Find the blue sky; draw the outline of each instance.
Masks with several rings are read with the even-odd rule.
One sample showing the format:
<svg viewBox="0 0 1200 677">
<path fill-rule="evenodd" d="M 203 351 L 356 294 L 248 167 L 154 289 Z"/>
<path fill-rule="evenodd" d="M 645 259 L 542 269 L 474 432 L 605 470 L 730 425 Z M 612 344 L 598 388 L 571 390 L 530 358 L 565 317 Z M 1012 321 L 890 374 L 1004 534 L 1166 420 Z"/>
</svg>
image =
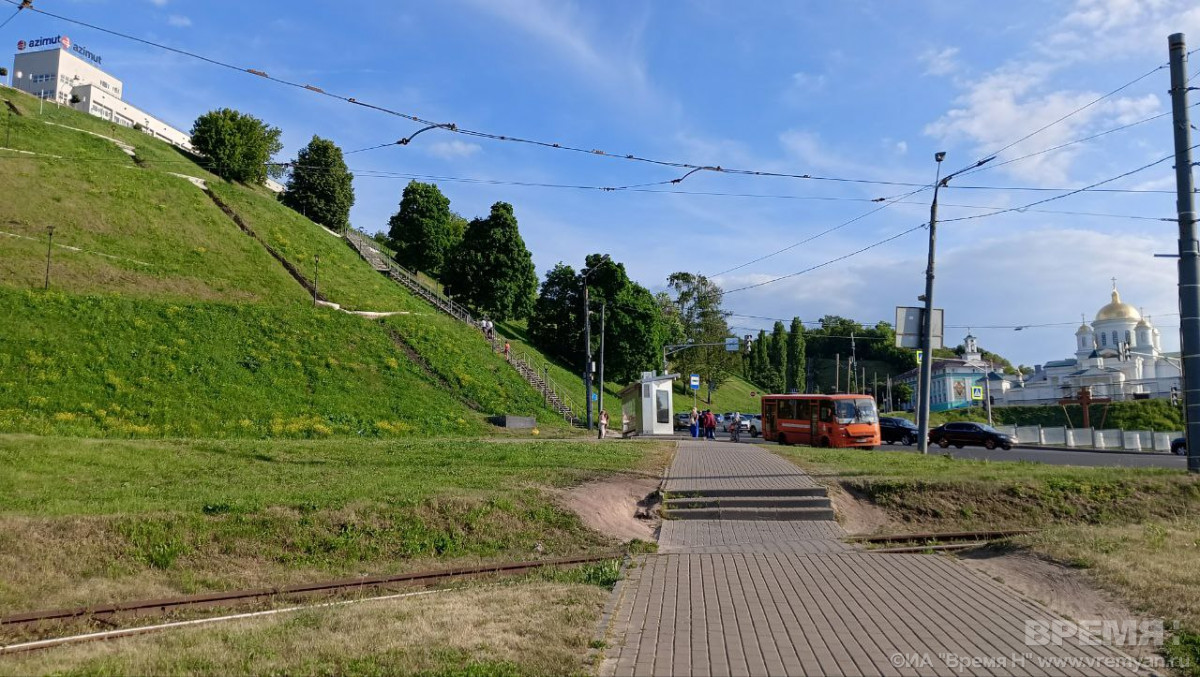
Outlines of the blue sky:
<svg viewBox="0 0 1200 677">
<path fill-rule="evenodd" d="M 432 2 L 236 2 L 232 0 L 38 0 L 37 7 L 428 118 L 486 131 L 697 164 L 879 181 L 932 182 L 934 151 L 947 151 L 947 171 L 967 165 L 1167 61 L 1166 35 L 1182 30 L 1200 47 L 1200 7 L 1174 0 L 1080 0 L 1076 2 L 810 2 L 467 0 Z M 577 267 L 587 252 L 610 252 L 640 282 L 657 291 L 676 269 L 717 274 L 875 209 L 869 200 L 908 192 L 893 186 L 701 173 L 663 192 L 603 192 L 436 180 L 463 216 L 484 215 L 495 200 L 512 202 L 540 273 L 562 260 Z M 1029 211 L 945 224 L 939 229 L 937 306 L 944 306 L 951 339 L 971 326 L 983 345 L 1028 365 L 1065 357 L 1073 351 L 1073 325 L 1015 330 L 987 326 L 1075 323 L 1107 302 L 1114 275 L 1125 299 L 1154 315 L 1169 350 L 1178 346 L 1174 261 L 1151 256 L 1177 250 L 1173 223 Z M 282 128 L 287 159 L 315 133 L 351 150 L 399 139 L 419 128 L 410 122 L 26 12 L 0 31 L 13 46 L 17 40 L 63 33 L 104 57 L 105 68 L 125 81 L 125 98 L 186 130 L 196 116 L 215 107 L 234 107 Z M 351 169 L 498 181 L 614 186 L 674 179 L 680 170 L 430 131 L 409 145 L 350 155 Z M 895 305 L 914 305 L 923 288 L 926 231 L 921 230 L 814 272 L 726 296 L 726 308 L 749 316 L 813 319 L 836 313 L 867 322 L 892 319 Z M 963 178 L 942 193 L 942 219 L 979 214 L 982 207 L 1014 207 L 1058 193 L 971 189 L 964 186 L 1079 187 L 1123 173 L 1171 153 L 1170 117 Z M 726 290 L 762 282 L 838 257 L 922 223 L 928 216 L 928 191 L 793 249 L 718 277 Z M 1001 154 L 996 163 L 1168 111 L 1166 68 Z M 1173 217 L 1174 195 L 1086 193 L 1046 204 L 1047 210 L 1155 217 Z M 369 233 L 384 228 L 408 179 L 359 176 L 352 222 Z M 1170 161 L 1110 185 L 1119 188 L 1173 190 Z M 765 320 L 734 316 L 740 334 Z M 788 197 L 694 195 L 700 191 Z"/>
</svg>

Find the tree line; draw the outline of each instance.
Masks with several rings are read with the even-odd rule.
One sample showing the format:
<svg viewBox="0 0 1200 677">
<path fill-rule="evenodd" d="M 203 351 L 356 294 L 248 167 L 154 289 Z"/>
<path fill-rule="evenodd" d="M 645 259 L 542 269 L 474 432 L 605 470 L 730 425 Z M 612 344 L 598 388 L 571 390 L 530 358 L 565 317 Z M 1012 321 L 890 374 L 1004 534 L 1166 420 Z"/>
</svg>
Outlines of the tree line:
<svg viewBox="0 0 1200 677">
<path fill-rule="evenodd" d="M 816 327 L 808 328 L 796 317 L 787 326 L 778 319 L 769 332 L 761 329 L 738 354 L 725 350 L 724 341 L 732 335 L 720 285 L 703 275 L 680 271 L 667 276 L 665 290 L 655 293 L 629 278 L 624 265 L 599 253 L 587 254 L 578 270 L 561 261 L 539 282 L 530 252 L 522 238 L 514 208 L 507 202 L 494 202 L 487 216 L 469 219 L 452 210 L 450 201 L 435 184 L 412 181 L 403 189 L 398 207 L 376 239 L 391 249 L 397 263 L 441 282 L 447 294 L 493 320 L 527 321 L 529 340 L 542 351 L 582 368 L 585 353 L 597 351 L 601 337 L 598 314 L 603 311 L 607 377 L 620 382 L 635 380 L 642 371 L 662 368 L 664 347 L 673 346 L 668 367 L 684 375 L 696 373 L 710 394 L 737 373 L 764 392 L 831 392 L 834 387 L 821 363 L 843 363 L 853 353 L 858 360 L 872 360 L 889 374 L 898 374 L 916 367 L 913 351 L 896 348 L 894 328 L 884 321 L 870 327 L 836 315 L 823 316 Z M 349 213 L 355 199 L 352 175 L 345 164 L 343 152 L 334 142 L 314 135 L 291 163 L 275 163 L 272 158 L 282 149 L 279 130 L 252 116 L 222 108 L 200 116 L 192 127 L 192 142 L 207 169 L 228 181 L 261 184 L 269 177 L 287 179 L 279 201 L 329 229 L 341 231 L 349 227 Z M 584 291 L 585 278 L 593 322 L 593 345 L 584 347 Z M 985 356 L 1008 371 L 1014 369 L 1003 357 L 985 351 Z M 961 347 L 935 352 L 935 357 L 961 355 Z"/>
</svg>

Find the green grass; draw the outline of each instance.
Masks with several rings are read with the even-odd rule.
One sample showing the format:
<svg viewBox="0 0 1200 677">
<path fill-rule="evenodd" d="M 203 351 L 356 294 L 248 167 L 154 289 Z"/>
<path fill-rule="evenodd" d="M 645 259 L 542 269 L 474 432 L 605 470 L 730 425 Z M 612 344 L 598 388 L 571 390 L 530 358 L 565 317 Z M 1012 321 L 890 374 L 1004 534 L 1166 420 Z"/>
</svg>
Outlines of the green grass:
<svg viewBox="0 0 1200 677">
<path fill-rule="evenodd" d="M 42 122 L 50 122 L 116 139 L 133 146 L 142 166 L 213 180 L 215 176 L 197 164 L 201 159 L 141 131 L 125 127 L 73 109 L 48 103 L 39 110 L 39 103 L 36 97 L 14 90 L 4 90 L 3 97 L 16 105 L 23 113 L 22 117 L 12 116 L 12 130 L 0 130 L 10 140 L 8 147 L 56 154 L 93 161 L 103 152 L 107 158 L 114 151 L 127 162 L 131 159 L 109 142 L 81 133 L 55 128 L 56 139 L 36 137 L 34 129 L 48 129 Z M 19 128 L 22 120 L 29 123 L 29 127 Z M 57 148 L 65 152 L 56 153 L 51 148 Z M 7 117 L 8 113 L 6 108 L 0 114 Z M 6 119 L 2 123 L 6 125 L 11 121 Z"/>
<path fill-rule="evenodd" d="M 11 674 L 130 675 L 338 675 L 374 677 L 393 675 L 418 675 L 424 677 L 503 677 L 519 675 L 579 675 L 592 673 L 596 667 L 586 663 L 592 632 L 609 594 L 601 588 L 584 584 L 528 582 L 496 586 L 470 585 L 428 595 L 283 614 L 200 627 L 180 629 L 110 642 L 93 642 L 6 657 L 0 665 Z"/>
<path fill-rule="evenodd" d="M 758 395 L 750 396 L 751 391 L 761 395 L 761 390 L 738 376 L 731 376 L 720 388 L 712 393 L 712 403 L 706 401 L 707 389 L 702 386 L 698 393 L 698 406 L 701 410 L 710 409 L 716 413 L 738 412 L 761 413 L 761 407 Z M 676 411 L 690 410 L 693 405 L 693 392 L 688 386 L 687 379 L 689 375 L 685 374 L 676 382 L 674 390 L 675 394 Z"/>
<path fill-rule="evenodd" d="M 0 230 L 34 239 L 0 237 L 0 285 L 25 289 L 42 287 L 45 272 L 47 228 L 55 227 L 54 242 L 88 251 L 55 248 L 52 253 L 51 288 L 77 293 L 111 292 L 162 298 L 285 302 L 303 299 L 302 291 L 256 242 L 246 236 L 199 190 L 181 178 L 135 167 L 133 161 L 107 142 L 86 135 L 49 126 L 23 118 L 14 118 L 14 127 L 28 127 L 39 133 L 39 143 L 66 154 L 72 147 L 100 151 L 113 162 L 13 159 L 0 162 L 0 179 L 9 195 L 21 197 L 0 202 Z M 53 141 L 70 146 L 61 149 Z"/>
<path fill-rule="evenodd" d="M 131 437 L 194 436 L 228 437 L 422 436 L 484 432 L 487 425 L 456 396 L 411 361 L 375 322 L 308 305 L 279 306 L 175 303 L 108 296 L 71 296 L 53 293 L 0 291 L 0 316 L 12 318 L 0 347 L 0 431 Z"/>
<path fill-rule="evenodd" d="M 209 183 L 212 191 L 229 206 L 268 244 L 294 265 L 311 281 L 314 276 L 314 256 L 319 256 L 319 290 L 323 296 L 349 310 L 384 311 L 406 311 L 430 314 L 435 312 L 429 305 L 414 298 L 400 286 L 371 268 L 341 239 L 334 236 L 300 214 L 281 205 L 270 191 L 220 181 Z"/>
<path fill-rule="evenodd" d="M 480 415 L 535 415 L 540 423 L 562 431 L 565 426 L 558 414 L 544 407 L 542 397 L 488 348 L 478 331 L 445 317 L 367 265 L 344 242 L 281 204 L 265 189 L 230 184 L 211 176 L 167 144 L 75 111 L 50 107 L 39 117 L 33 97 L 13 95 L 27 116 L 11 118 L 13 146 L 100 161 L 15 161 L 0 163 L 0 179 L 26 198 L 0 204 L 0 229 L 35 239 L 0 237 L 0 284 L 19 289 L 40 288 L 45 270 L 45 226 L 56 225 L 55 241 L 90 251 L 54 249 L 50 287 L 73 294 L 118 294 L 157 300 L 159 307 L 118 299 L 6 296 L 2 302 L 20 324 L 10 332 L 0 376 L 0 430 L 97 435 L 284 436 L 338 434 L 434 434 L 482 431 Z M 350 309 L 410 312 L 385 325 L 304 308 L 309 295 L 255 239 L 247 236 L 200 190 L 166 170 L 200 177 L 266 242 L 311 281 L 314 255 L 320 255 L 320 289 L 325 297 Z M 44 124 L 47 118 L 135 143 L 143 169 L 111 143 L 82 132 Z M 255 302 L 254 309 L 202 305 L 196 301 Z M 186 310 L 184 318 L 165 315 L 163 301 Z M 71 314 L 98 311 L 88 322 L 72 321 Z M 37 355 L 38 365 L 25 363 L 30 353 Z M 356 351 L 369 353 L 368 361 L 356 359 Z M 306 328 L 309 316 L 322 319 Z"/>
<path fill-rule="evenodd" d="M 578 442 L 538 442 L 314 440 L 112 440 L 0 435 L 0 608 L 8 610 L 146 596 L 150 590 L 189 592 L 364 572 L 397 571 L 460 558 L 528 558 L 539 542 L 546 557 L 617 545 L 582 526 L 577 516 L 558 507 L 540 487 L 566 486 L 618 471 L 640 469 L 658 457 L 654 443 L 598 445 Z M 604 568 L 579 572 L 580 581 L 607 585 L 611 572 Z"/>
</svg>

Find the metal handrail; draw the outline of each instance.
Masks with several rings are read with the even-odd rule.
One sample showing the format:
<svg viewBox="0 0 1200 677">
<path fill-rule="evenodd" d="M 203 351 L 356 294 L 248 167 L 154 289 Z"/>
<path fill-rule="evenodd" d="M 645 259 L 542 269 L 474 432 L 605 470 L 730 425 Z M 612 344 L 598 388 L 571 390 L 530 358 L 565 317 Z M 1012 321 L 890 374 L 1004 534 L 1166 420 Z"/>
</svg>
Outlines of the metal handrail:
<svg viewBox="0 0 1200 677">
<path fill-rule="evenodd" d="M 412 272 L 400 265 L 373 245 L 378 244 L 357 230 L 351 229 L 346 231 L 347 240 L 366 258 L 365 249 L 373 249 L 384 263 L 389 273 L 396 278 L 402 278 L 404 284 L 423 296 L 430 302 L 457 319 L 479 329 L 478 323 L 467 309 L 423 282 Z M 566 390 L 550 379 L 547 372 L 539 370 L 528 358 L 527 354 L 523 353 L 510 356 L 514 367 L 533 385 L 526 371 L 531 372 L 532 376 L 541 379 L 544 396 L 552 396 L 569 411 L 560 413 L 572 423 L 578 420 L 575 412 L 581 410 L 575 400 L 568 395 Z M 497 351 L 495 338 L 489 339 L 494 351 Z"/>
</svg>

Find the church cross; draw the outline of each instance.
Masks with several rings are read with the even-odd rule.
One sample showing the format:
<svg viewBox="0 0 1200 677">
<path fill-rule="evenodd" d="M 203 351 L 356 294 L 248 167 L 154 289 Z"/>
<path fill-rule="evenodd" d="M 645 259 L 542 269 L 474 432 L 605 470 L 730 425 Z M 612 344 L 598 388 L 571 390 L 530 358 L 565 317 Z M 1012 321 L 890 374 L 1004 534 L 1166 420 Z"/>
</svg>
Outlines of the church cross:
<svg viewBox="0 0 1200 677">
<path fill-rule="evenodd" d="M 1113 286 L 1113 290 L 1115 291 L 1117 287 L 1117 279 L 1118 278 L 1115 277 L 1111 278 L 1111 279 Z"/>
</svg>

